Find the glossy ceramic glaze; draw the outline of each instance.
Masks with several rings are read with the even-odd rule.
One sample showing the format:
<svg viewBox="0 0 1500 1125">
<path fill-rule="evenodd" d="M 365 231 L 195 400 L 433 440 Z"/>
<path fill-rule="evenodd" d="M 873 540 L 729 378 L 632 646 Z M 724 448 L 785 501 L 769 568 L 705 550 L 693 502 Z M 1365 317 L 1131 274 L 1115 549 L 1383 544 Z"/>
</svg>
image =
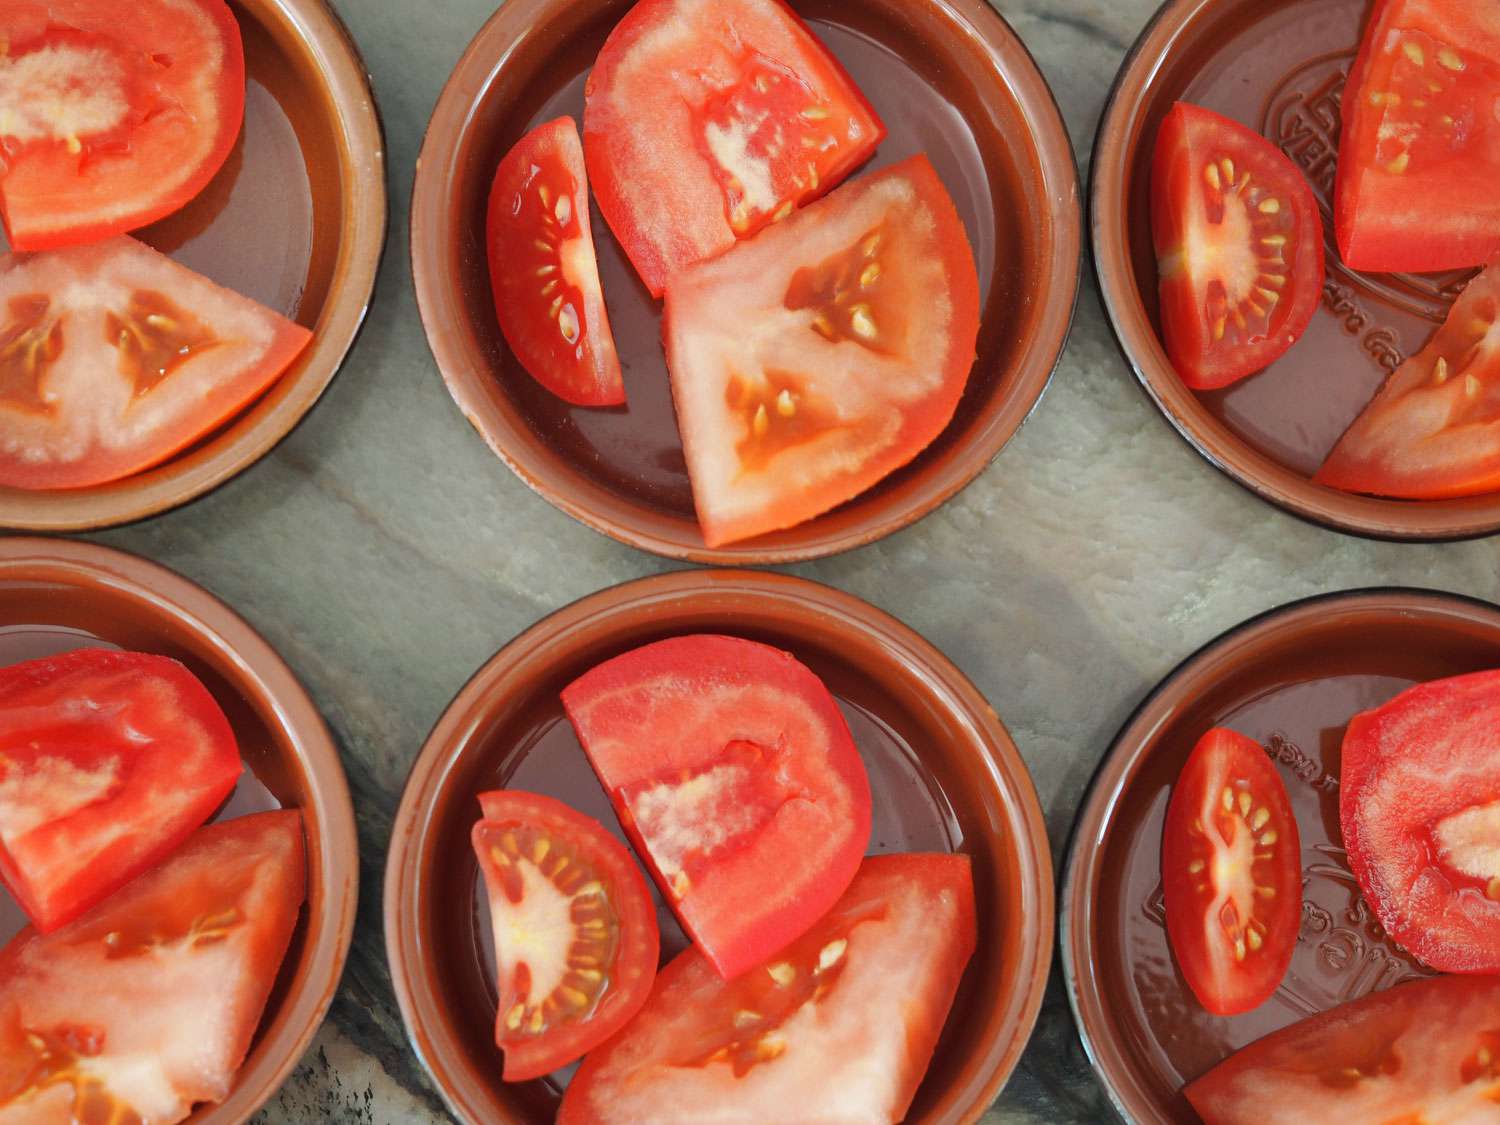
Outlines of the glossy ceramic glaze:
<svg viewBox="0 0 1500 1125">
<path fill-rule="evenodd" d="M 198 1110 L 189 1121 L 222 1125 L 244 1121 L 275 1092 L 301 1058 L 324 1017 L 337 987 L 353 932 L 358 870 L 352 807 L 337 751 L 319 714 L 289 668 L 245 622 L 207 592 L 162 567 L 130 555 L 89 544 L 26 538 L 0 539 L 0 665 L 90 646 L 116 647 L 170 656 L 183 662 L 203 681 L 231 721 L 245 765 L 244 775 L 216 819 L 282 806 L 301 809 L 308 856 L 308 899 L 247 1058 L 223 1104 Z M 24 923 L 24 916 L 0 888 L 0 941 L 8 940 Z"/>
<path fill-rule="evenodd" d="M 1426 972 L 1389 940 L 1364 902 L 1343 853 L 1338 814 L 1340 751 L 1345 725 L 1354 714 L 1380 705 L 1413 683 L 1500 666 L 1500 607 L 1445 594 L 1393 589 L 1336 594 L 1299 602 L 1249 621 L 1200 650 L 1163 681 L 1120 732 L 1100 767 L 1075 828 L 1063 891 L 1062 958 L 1072 1004 L 1092 1063 L 1118 1109 L 1135 1123 L 1197 1122 L 1180 1089 L 1241 1046 L 1304 1017 Z M 1163 920 L 1160 861 L 1162 826 L 1172 785 L 1200 735 L 1215 725 L 1227 725 L 1265 745 L 1288 789 L 1301 838 L 1305 885 L 1301 927 L 1289 973 L 1272 999 L 1250 1013 L 1228 1018 L 1210 1016 L 1195 1002 L 1171 955 Z"/>
<path fill-rule="evenodd" d="M 358 331 L 371 297 L 387 224 L 383 140 L 369 81 L 352 40 L 323 0 L 233 0 L 230 5 L 242 31 L 247 73 L 245 125 L 225 165 L 200 195 L 179 212 L 134 234 L 182 263 L 281 312 L 315 332 L 313 342 L 286 374 L 254 405 L 209 436 L 155 468 L 107 485 L 59 492 L 33 492 L 0 488 L 0 528 L 59 531 L 112 525 L 151 515 L 193 499 L 238 473 L 270 450 L 309 411 L 339 368 Z"/>
<path fill-rule="evenodd" d="M 570 407 L 535 384 L 508 352 L 496 321 L 484 243 L 484 210 L 497 161 L 530 127 L 563 114 L 582 119 L 584 83 L 597 51 L 630 0 L 511 0 L 486 24 L 459 62 L 433 114 L 418 166 L 412 213 L 413 268 L 424 327 L 439 367 L 464 416 L 528 485 L 569 514 L 625 542 L 666 555 L 721 563 L 768 563 L 823 556 L 876 539 L 922 516 L 976 476 L 1020 425 L 1043 391 L 1066 337 L 1077 287 L 1081 227 L 1076 173 L 1060 115 L 1036 66 L 1007 25 L 982 0 L 808 0 L 793 5 L 859 84 L 890 130 L 866 171 L 927 151 L 952 196 L 974 247 L 984 304 L 977 362 L 953 423 L 919 459 L 862 496 L 797 528 L 711 551 L 704 546 L 696 522 L 660 341 L 660 304 L 651 300 L 595 206 L 593 228 L 609 315 L 622 363 L 629 405 L 611 410 Z"/>
<path fill-rule="evenodd" d="M 668 635 L 710 631 L 744 636 L 789 650 L 821 676 L 846 713 L 870 774 L 875 809 L 870 851 L 961 850 L 973 856 L 980 931 L 978 947 L 909 1120 L 972 1121 L 988 1106 L 1007 1077 L 1033 1025 L 1048 967 L 1052 897 L 1050 859 L 1040 812 L 1028 774 L 1001 723 L 968 681 L 939 653 L 900 623 L 845 593 L 775 573 L 687 571 L 655 577 L 606 590 L 556 613 L 517 638 L 479 671 L 439 721 L 413 767 L 394 826 L 385 889 L 386 940 L 394 984 L 412 1043 L 454 1114 L 468 1122 L 549 1122 L 567 1073 L 511 1087 L 499 1082 L 501 1056 L 493 1042 L 495 1009 L 492 948 L 469 834 L 478 814 L 475 794 L 504 784 L 555 795 L 619 832 L 616 820 L 565 718 L 558 695 L 567 683 L 602 660 Z M 665 957 L 683 948 L 681 931 L 658 900 Z"/>
</svg>

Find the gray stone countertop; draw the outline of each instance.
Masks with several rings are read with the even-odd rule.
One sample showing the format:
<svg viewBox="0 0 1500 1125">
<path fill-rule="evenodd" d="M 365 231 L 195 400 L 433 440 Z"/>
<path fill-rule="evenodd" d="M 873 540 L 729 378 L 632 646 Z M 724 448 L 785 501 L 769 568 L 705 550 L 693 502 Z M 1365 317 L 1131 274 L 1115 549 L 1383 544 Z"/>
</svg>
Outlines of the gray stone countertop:
<svg viewBox="0 0 1500 1125">
<path fill-rule="evenodd" d="M 613 542 L 576 523 L 525 489 L 461 419 L 430 358 L 417 315 L 408 265 L 407 214 L 415 157 L 429 113 L 452 64 L 493 9 L 493 0 L 335 0 L 371 69 L 387 132 L 392 192 L 390 239 L 370 321 L 343 370 L 309 418 L 273 454 L 217 492 L 175 513 L 92 537 L 164 562 L 207 587 L 242 612 L 292 664 L 322 708 L 341 744 L 360 822 L 362 895 L 355 947 L 330 1019 L 303 1064 L 262 1115 L 266 1121 L 439 1122 L 447 1115 L 405 1042 L 385 963 L 379 903 L 388 830 L 406 773 L 429 728 L 468 675 L 517 632 L 575 598 L 673 565 Z M 1216 472 L 1176 436 L 1143 396 L 1117 351 L 1087 271 L 1070 346 L 1038 411 L 985 474 L 937 513 L 877 545 L 793 569 L 892 611 L 945 651 L 984 691 L 1011 730 L 1034 776 L 1058 861 L 1086 784 L 1114 732 L 1143 695 L 1188 652 L 1248 616 L 1306 594 L 1377 584 L 1413 584 L 1500 600 L 1495 540 L 1436 546 L 1381 545 L 1317 529 L 1260 502 Z M 1154 0 L 998 0 L 998 6 L 1037 58 L 1061 102 L 1084 174 L 1096 123 L 1117 66 L 1156 6 Z M 1097 1122 L 1110 1116 L 1081 1051 L 1056 973 L 1033 1042 L 987 1122 Z"/>
</svg>

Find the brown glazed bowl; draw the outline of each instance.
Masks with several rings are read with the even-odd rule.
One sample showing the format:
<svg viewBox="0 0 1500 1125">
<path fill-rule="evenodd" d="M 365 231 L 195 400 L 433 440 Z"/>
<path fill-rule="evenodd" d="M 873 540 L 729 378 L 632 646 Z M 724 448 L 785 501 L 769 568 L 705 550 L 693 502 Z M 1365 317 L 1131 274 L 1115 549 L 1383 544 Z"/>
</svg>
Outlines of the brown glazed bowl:
<svg viewBox="0 0 1500 1125">
<path fill-rule="evenodd" d="M 762 565 L 822 557 L 876 540 L 927 514 L 971 481 L 993 459 L 1038 401 L 1064 346 L 1076 298 L 1082 225 L 1077 174 L 1065 128 L 1049 89 L 1020 40 L 984 0 L 795 0 L 792 5 L 843 64 L 888 126 L 890 134 L 866 169 L 879 168 L 926 150 L 951 194 L 974 247 L 984 305 L 975 365 L 954 419 L 936 442 L 913 462 L 862 495 L 799 527 L 715 549 L 705 547 L 696 519 L 660 341 L 660 304 L 650 299 L 595 205 L 592 223 L 609 317 L 625 374 L 629 407 L 604 410 L 569 406 L 538 386 L 511 356 L 496 321 L 484 237 L 486 200 L 499 159 L 530 127 L 565 113 L 582 122 L 584 80 L 601 45 L 632 0 L 508 0 L 470 43 L 436 105 L 418 162 L 411 219 L 412 264 L 420 312 L 436 363 L 465 418 L 526 484 L 561 510 L 621 542 L 666 556 L 708 563 Z"/>
<path fill-rule="evenodd" d="M 1360 496 L 1313 484 L 1310 476 L 1395 367 L 1426 343 L 1473 271 L 1436 275 L 1361 274 L 1342 265 L 1333 236 L 1332 203 L 1343 85 L 1360 41 L 1368 0 L 1167 0 L 1123 64 L 1101 122 L 1093 158 L 1090 191 L 1093 250 L 1104 303 L 1123 352 L 1147 393 L 1182 436 L 1211 463 L 1264 500 L 1331 529 L 1392 540 L 1446 540 L 1482 536 L 1500 530 L 1500 493 L 1454 500 L 1407 501 Z M 1322 209 L 1327 255 L 1323 300 L 1305 336 L 1271 367 L 1224 390 L 1202 394 L 1185 388 L 1167 357 L 1158 332 L 1157 270 L 1152 247 L 1149 202 L 1151 160 L 1160 121 L 1178 99 L 1200 104 L 1246 124 L 1272 139 L 1306 174 Z"/>
<path fill-rule="evenodd" d="M 1028 772 L 1001 722 L 971 683 L 940 653 L 904 625 L 852 596 L 788 575 L 730 570 L 675 572 L 616 586 L 562 609 L 514 639 L 476 674 L 441 717 L 413 766 L 392 832 L 384 899 L 386 944 L 392 977 L 411 1043 L 452 1112 L 466 1122 L 550 1122 L 564 1085 L 558 1075 L 525 1084 L 504 1085 L 493 1031 L 497 1001 L 487 902 L 470 841 L 479 791 L 502 786 L 547 793 L 598 819 L 625 839 L 564 714 L 558 694 L 567 683 L 603 660 L 666 636 L 699 632 L 733 633 L 789 650 L 821 677 L 842 706 L 869 772 L 874 803 L 871 851 L 963 851 L 973 858 L 979 921 L 978 947 L 908 1120 L 966 1123 L 977 1119 L 1005 1083 L 1033 1027 L 1049 966 L 1053 896 L 1050 857 L 1041 814 Z M 657 898 L 664 962 L 688 944 L 672 916 Z"/>
<path fill-rule="evenodd" d="M 1380 705 L 1413 683 L 1500 666 L 1500 606 L 1418 589 L 1375 589 L 1315 597 L 1251 619 L 1199 650 L 1165 679 L 1127 722 L 1102 762 L 1075 827 L 1062 894 L 1061 953 L 1068 993 L 1087 1053 L 1114 1105 L 1127 1120 L 1140 1123 L 1194 1123 L 1199 1120 L 1180 1093 L 1182 1086 L 1255 1039 L 1325 1009 L 1427 972 L 1388 939 L 1363 901 L 1341 845 L 1338 782 L 1343 728 L 1356 713 Z M 1168 949 L 1160 876 L 1160 844 L 1170 789 L 1200 735 L 1220 724 L 1259 740 L 1278 766 L 1298 822 L 1304 869 L 1302 922 L 1289 973 L 1273 998 L 1247 1014 L 1228 1018 L 1211 1016 L 1195 1002 Z"/>
<path fill-rule="evenodd" d="M 227 715 L 236 735 L 246 770 L 216 820 L 279 807 L 297 807 L 302 813 L 307 845 L 308 899 L 247 1057 L 224 1103 L 201 1107 L 188 1121 L 224 1125 L 246 1121 L 280 1086 L 300 1060 L 324 1018 L 338 985 L 352 936 L 357 895 L 357 845 L 352 807 L 338 752 L 317 709 L 286 664 L 244 620 L 202 588 L 152 562 L 96 545 L 50 539 L 0 538 L 0 666 L 83 647 L 115 647 L 170 656 L 183 662 L 203 681 Z M 9 940 L 25 923 L 25 916 L 0 888 L 0 944 Z"/>
<path fill-rule="evenodd" d="M 287 315 L 315 332 L 308 349 L 259 401 L 213 433 L 150 470 L 101 486 L 65 491 L 34 491 L 0 488 L 0 528 L 56 532 L 111 526 L 149 516 L 188 502 L 228 480 L 270 451 L 313 406 L 345 360 L 370 302 L 385 236 L 387 213 L 383 135 L 365 68 L 348 33 L 324 0 L 229 0 L 243 39 L 247 76 L 246 114 L 242 134 L 221 171 L 185 209 L 132 235 L 216 281 Z"/>
</svg>

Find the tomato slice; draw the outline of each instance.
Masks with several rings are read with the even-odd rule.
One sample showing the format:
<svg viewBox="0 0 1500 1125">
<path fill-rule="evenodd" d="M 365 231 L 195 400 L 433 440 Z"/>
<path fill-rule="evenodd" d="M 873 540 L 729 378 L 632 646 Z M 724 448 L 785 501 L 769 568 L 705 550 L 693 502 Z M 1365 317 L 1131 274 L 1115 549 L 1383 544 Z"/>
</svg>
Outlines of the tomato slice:
<svg viewBox="0 0 1500 1125">
<path fill-rule="evenodd" d="M 731 637 L 701 635 L 672 638 L 635 649 L 596 667 L 564 689 L 561 700 L 625 830 L 684 927 L 718 971 L 729 978 L 756 967 L 807 930 L 844 892 L 858 867 L 870 835 L 871 803 L 868 779 L 846 722 L 823 682 L 791 655 L 759 643 Z"/>
<path fill-rule="evenodd" d="M 720 252 L 831 188 L 872 154 L 886 130 L 844 70 L 797 16 L 779 0 L 640 0 L 610 34 L 587 81 L 584 123 L 585 156 L 600 210 L 653 296 L 660 296 L 672 273 Z"/>
<path fill-rule="evenodd" d="M 307 882 L 301 815 L 293 809 L 245 816 L 199 829 L 171 858 L 63 929 L 46 936 L 27 928 L 0 952 L 0 1119 L 9 1122 L 109 1122 L 119 1125 L 175 1122 L 187 1117 L 195 1103 L 223 1101 L 244 1058 L 296 925 Z"/>
<path fill-rule="evenodd" d="M 707 546 L 712 547 L 801 523 L 855 496 L 908 462 L 937 437 L 953 416 L 974 361 L 979 322 L 978 282 L 969 242 L 951 201 L 926 156 L 917 156 L 879 173 L 860 178 L 722 256 L 677 274 L 668 288 L 664 331 L 672 386 L 697 512 Z"/>
<path fill-rule="evenodd" d="M 0 485 L 34 489 L 89 487 L 131 474 L 160 462 L 234 415 L 276 380 L 313 338 L 309 331 L 256 302 L 225 289 L 130 238 L 123 236 L 100 243 L 34 255 L 7 255 L 0 259 Z"/>
<path fill-rule="evenodd" d="M 471 836 L 486 881 L 496 948 L 499 999 L 495 1037 L 504 1054 L 504 1080 L 519 1081 L 540 1077 L 571 1062 L 620 1029 L 646 1002 L 659 959 L 659 931 L 647 884 L 626 849 L 597 822 L 548 797 L 517 791 L 492 791 L 478 796 L 483 813 Z"/>
<path fill-rule="evenodd" d="M 174 212 L 198 194 L 223 164 L 236 142 L 244 116 L 245 72 L 240 30 L 224 0 L 136 0 L 125 19 L 118 0 L 7 0 L 0 8 L 0 187 L 0 210 L 13 249 L 31 251 L 95 241 L 145 225 Z"/>
<path fill-rule="evenodd" d="M 1409 1125 L 1444 1122 L 1493 1122 L 1500 1109 L 1500 979 L 1436 977 L 1373 993 L 1301 1021 L 1248 1045 L 1185 1088 L 1184 1093 L 1207 1125 L 1263 1125 L 1267 1122 L 1324 1120 Z"/>
<path fill-rule="evenodd" d="M 607 316 L 591 232 L 588 190 L 582 149 L 574 120 L 564 116 L 528 132 L 505 156 L 498 167 L 489 197 L 487 233 L 490 272 L 498 320 L 506 339 L 522 366 L 542 385 L 568 402 L 588 406 L 616 405 L 626 401 L 621 370 Z"/>
<path fill-rule="evenodd" d="M 1285 786 L 1259 743 L 1231 730 L 1216 727 L 1201 738 L 1174 786 L 1166 818 L 1162 850 L 1166 922 L 1171 948 L 1186 981 L 1204 1008 L 1215 1015 L 1234 1015 L 1258 1007 L 1278 989 L 1290 964 L 1301 920 L 1301 867 L 1299 834 Z"/>
<path fill-rule="evenodd" d="M 229 795 L 242 771 L 234 733 L 218 704 L 194 675 L 176 661 L 162 656 L 92 649 L 80 650 L 0 669 L 0 877 L 41 931 L 51 931 L 67 923 L 170 854 Z"/>
<path fill-rule="evenodd" d="M 1378 0 L 1367 25 L 1362 46 L 1345 87 L 1335 200 L 1335 227 L 1342 258 L 1350 268 L 1369 271 L 1436 271 L 1482 265 L 1500 251 L 1500 193 L 1493 187 L 1500 178 L 1500 6 L 1469 0 Z"/>
<path fill-rule="evenodd" d="M 1466 496 L 1500 490 L 1500 265 L 1499 261 L 1469 282 L 1443 325 L 1420 352 L 1403 362 L 1344 434 L 1313 478 L 1315 482 L 1343 490 L 1410 499 L 1427 499 Z"/>
<path fill-rule="evenodd" d="M 1321 298 L 1324 261 L 1322 223 L 1310 186 L 1295 165 L 1268 140 L 1239 123 L 1202 108 L 1179 101 L 1163 120 L 1154 152 L 1151 196 L 1153 241 L 1158 262 L 1162 328 L 1166 350 L 1184 384 L 1196 390 L 1220 389 L 1261 370 L 1287 351 L 1304 333 Z"/>
<path fill-rule="evenodd" d="M 557 1125 L 621 1122 L 786 1121 L 793 1108 L 797 1121 L 900 1121 L 925 1073 L 978 935 L 970 863 L 964 855 L 905 854 L 868 857 L 844 895 L 816 925 L 764 967 L 726 983 L 698 949 L 687 949 L 660 972 L 647 1005 L 622 1033 L 587 1056 L 563 1097 Z"/>
</svg>

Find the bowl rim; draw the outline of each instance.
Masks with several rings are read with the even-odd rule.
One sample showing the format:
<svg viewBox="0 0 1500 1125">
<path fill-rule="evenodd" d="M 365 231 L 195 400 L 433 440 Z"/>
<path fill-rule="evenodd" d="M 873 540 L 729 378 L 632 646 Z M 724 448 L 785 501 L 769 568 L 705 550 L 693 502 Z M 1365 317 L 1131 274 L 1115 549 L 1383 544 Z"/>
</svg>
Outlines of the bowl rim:
<svg viewBox="0 0 1500 1125">
<path fill-rule="evenodd" d="M 461 343 L 461 307 L 446 279 L 456 276 L 458 254 L 451 200 L 461 143 L 470 131 L 478 104 L 542 12 L 570 0 L 508 0 L 476 33 L 451 71 L 430 117 L 416 165 L 411 194 L 409 252 L 419 314 L 432 357 L 458 409 L 492 451 L 533 492 L 580 523 L 629 546 L 678 561 L 725 566 L 778 565 L 827 557 L 881 540 L 930 514 L 975 480 L 997 457 L 1039 404 L 1064 356 L 1081 290 L 1083 267 L 1083 201 L 1077 159 L 1055 94 L 1025 43 L 1000 13 L 984 0 L 921 0 L 964 29 L 970 39 L 983 44 L 994 65 L 996 82 L 1008 89 L 1038 156 L 1039 193 L 1051 217 L 1052 252 L 1042 266 L 1035 292 L 1059 298 L 1044 301 L 1037 328 L 1016 366 L 1013 393 L 932 474 L 933 480 L 894 507 L 837 533 L 807 534 L 822 516 L 798 526 L 804 534 L 792 544 L 760 537 L 714 549 L 640 526 L 641 506 L 573 473 L 567 463 L 552 459 L 513 405 L 497 408 L 472 386 L 493 373 L 468 366 Z M 769 534 L 780 538 L 797 528 Z"/>
<path fill-rule="evenodd" d="M 1065 991 L 1078 1034 L 1092 1071 L 1116 1113 L 1125 1121 L 1149 1120 L 1141 1112 L 1155 1107 L 1137 1083 L 1117 1044 L 1106 1041 L 1098 1028 L 1106 1013 L 1092 961 L 1095 896 L 1105 838 L 1126 791 L 1158 730 L 1171 721 L 1171 705 L 1164 697 L 1183 684 L 1190 686 L 1211 678 L 1226 657 L 1309 620 L 1326 621 L 1331 612 L 1354 616 L 1381 611 L 1407 616 L 1414 621 L 1444 617 L 1486 624 L 1500 637 L 1500 605 L 1476 597 L 1430 588 L 1391 585 L 1366 587 L 1315 594 L 1266 609 L 1226 629 L 1193 650 L 1152 686 L 1114 735 L 1088 782 L 1069 836 L 1059 892 L 1058 945 Z"/>
<path fill-rule="evenodd" d="M 1138 122 L 1142 107 L 1141 90 L 1171 52 L 1179 37 L 1206 9 L 1223 4 L 1224 0 L 1164 0 L 1125 56 L 1106 99 L 1092 147 L 1088 191 L 1088 218 L 1096 279 L 1106 315 L 1119 350 L 1144 393 L 1179 436 L 1209 464 L 1255 496 L 1317 527 L 1370 539 L 1397 542 L 1450 542 L 1486 537 L 1500 530 L 1500 492 L 1483 508 L 1483 496 L 1456 500 L 1410 501 L 1359 495 L 1321 486 L 1256 449 L 1211 415 L 1178 377 L 1141 302 L 1129 252 L 1127 141 Z"/>
<path fill-rule="evenodd" d="M 985 756 L 989 775 L 1009 814 L 1005 828 L 1014 847 L 1019 875 L 1022 959 L 1015 971 L 1008 1023 L 998 1024 L 985 1046 L 979 1080 L 970 1083 L 958 1119 L 972 1123 L 989 1107 L 1012 1073 L 1037 1021 L 1050 969 L 1055 907 L 1052 859 L 1043 816 L 1031 774 L 1003 723 L 974 684 L 936 647 L 897 619 L 853 595 L 810 580 L 771 572 L 732 569 L 669 571 L 609 587 L 561 607 L 507 642 L 469 678 L 440 716 L 412 764 L 393 825 L 385 872 L 382 909 L 387 959 L 408 1043 L 451 1112 L 466 1123 L 485 1119 L 442 1058 L 433 1036 L 425 1047 L 423 1031 L 444 1006 L 417 964 L 424 930 L 416 908 L 424 842 L 431 828 L 433 807 L 482 726 L 515 678 L 573 635 L 595 633 L 615 617 L 659 606 L 662 610 L 733 607 L 737 619 L 725 627 L 730 633 L 753 621 L 744 604 L 748 601 L 809 611 L 880 641 L 882 652 L 901 654 L 907 675 L 918 675 L 949 701 L 977 735 L 973 749 Z"/>
<path fill-rule="evenodd" d="M 386 150 L 383 125 L 368 69 L 349 29 L 327 0 L 246 0 L 277 13 L 296 34 L 317 69 L 332 111 L 342 170 L 339 247 L 329 287 L 311 344 L 300 358 L 288 392 L 272 404 L 263 396 L 229 421 L 235 432 L 118 481 L 85 489 L 33 492 L 12 489 L 9 497 L 0 494 L 0 529 L 61 533 L 125 525 L 181 506 L 209 493 L 258 462 L 294 430 L 317 403 L 346 360 L 362 328 L 373 298 L 389 227 Z"/>
</svg>

